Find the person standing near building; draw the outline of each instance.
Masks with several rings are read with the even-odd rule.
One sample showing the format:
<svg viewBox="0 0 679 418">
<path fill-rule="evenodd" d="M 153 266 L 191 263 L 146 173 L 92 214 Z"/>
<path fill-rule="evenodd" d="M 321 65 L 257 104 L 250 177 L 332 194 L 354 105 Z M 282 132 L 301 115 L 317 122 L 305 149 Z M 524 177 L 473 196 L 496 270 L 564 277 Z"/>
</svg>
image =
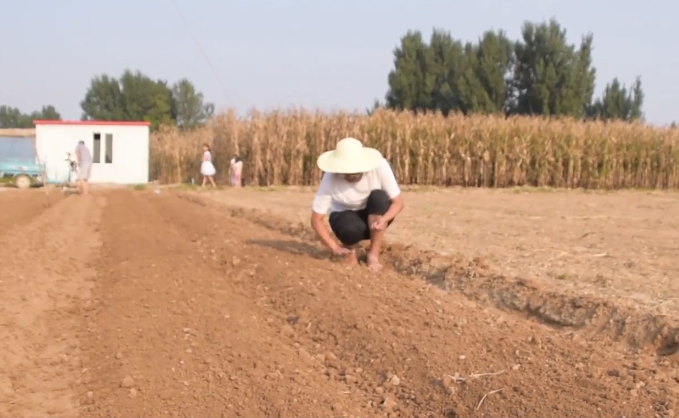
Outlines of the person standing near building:
<svg viewBox="0 0 679 418">
<path fill-rule="evenodd" d="M 75 152 L 78 165 L 78 188 L 81 194 L 87 195 L 89 191 L 89 180 L 91 172 L 92 158 L 90 151 L 81 139 L 76 147 Z"/>
</svg>

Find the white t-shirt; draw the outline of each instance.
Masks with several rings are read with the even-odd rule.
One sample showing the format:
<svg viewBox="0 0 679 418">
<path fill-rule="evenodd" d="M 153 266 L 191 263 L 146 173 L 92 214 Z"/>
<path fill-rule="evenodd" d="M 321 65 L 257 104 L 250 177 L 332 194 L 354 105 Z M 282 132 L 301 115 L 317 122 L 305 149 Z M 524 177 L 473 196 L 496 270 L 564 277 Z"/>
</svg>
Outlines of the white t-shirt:
<svg viewBox="0 0 679 418">
<path fill-rule="evenodd" d="M 373 170 L 363 174 L 362 178 L 356 183 L 349 183 L 343 179 L 341 174 L 325 173 L 313 202 L 312 207 L 313 212 L 324 215 L 333 212 L 338 212 L 346 210 L 359 210 L 365 208 L 371 191 L 380 189 L 385 191 L 391 199 L 400 195 L 401 191 L 391 168 L 387 160 L 383 159 L 381 163 Z"/>
<path fill-rule="evenodd" d="M 211 162 L 211 152 L 209 151 L 205 151 L 203 157 L 203 162 Z"/>
</svg>

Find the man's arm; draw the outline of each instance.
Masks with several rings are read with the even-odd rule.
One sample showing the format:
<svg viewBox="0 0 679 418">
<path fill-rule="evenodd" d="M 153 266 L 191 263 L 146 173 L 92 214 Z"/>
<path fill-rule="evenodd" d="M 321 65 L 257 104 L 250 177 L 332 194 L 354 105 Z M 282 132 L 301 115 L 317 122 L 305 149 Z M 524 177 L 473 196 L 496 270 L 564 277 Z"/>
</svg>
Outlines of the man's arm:
<svg viewBox="0 0 679 418">
<path fill-rule="evenodd" d="M 402 197 L 400 194 L 392 199 L 392 202 L 390 207 L 387 212 L 383 215 L 381 217 L 386 223 L 394 219 L 402 210 L 404 206 L 404 202 Z"/>
<path fill-rule="evenodd" d="M 331 175 L 325 174 L 322 179 L 312 204 L 311 226 L 323 243 L 328 247 L 333 250 L 337 249 L 339 246 L 331 237 L 327 228 L 323 221 L 324 216 L 331 210 L 332 199 L 330 191 L 332 187 L 331 182 Z"/>
<path fill-rule="evenodd" d="M 391 205 L 387 212 L 380 218 L 386 222 L 388 222 L 392 220 L 401 212 L 404 207 L 404 202 L 401 191 L 392 169 L 388 162 L 387 162 L 385 158 L 378 168 L 378 175 L 383 189 L 391 199 Z"/>
<path fill-rule="evenodd" d="M 312 228 L 316 233 L 317 235 L 326 246 L 332 250 L 336 249 L 340 246 L 332 239 L 328 230 L 326 226 L 323 221 L 324 215 L 317 213 L 312 211 L 311 220 L 311 224 Z"/>
</svg>

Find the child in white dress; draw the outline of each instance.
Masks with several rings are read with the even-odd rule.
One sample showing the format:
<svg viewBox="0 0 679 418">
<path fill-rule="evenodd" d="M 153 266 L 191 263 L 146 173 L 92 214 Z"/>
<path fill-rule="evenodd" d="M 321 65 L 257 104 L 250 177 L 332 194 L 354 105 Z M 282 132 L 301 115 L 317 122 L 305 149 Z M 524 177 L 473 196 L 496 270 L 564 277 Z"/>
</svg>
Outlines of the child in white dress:
<svg viewBox="0 0 679 418">
<path fill-rule="evenodd" d="M 202 187 L 205 187 L 207 178 L 209 180 L 213 187 L 217 187 L 213 178 L 216 173 L 216 170 L 212 162 L 211 150 L 208 144 L 203 144 L 203 157 L 201 165 L 201 173 L 203 177 Z"/>
</svg>

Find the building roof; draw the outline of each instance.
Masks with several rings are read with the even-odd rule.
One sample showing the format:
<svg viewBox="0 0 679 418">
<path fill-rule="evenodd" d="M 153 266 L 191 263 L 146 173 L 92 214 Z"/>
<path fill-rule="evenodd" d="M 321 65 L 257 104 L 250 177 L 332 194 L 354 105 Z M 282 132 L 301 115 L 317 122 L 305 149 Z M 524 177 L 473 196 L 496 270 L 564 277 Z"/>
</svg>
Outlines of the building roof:
<svg viewBox="0 0 679 418">
<path fill-rule="evenodd" d="M 110 121 L 88 120 L 84 121 L 72 120 L 34 120 L 33 122 L 35 126 L 42 125 L 79 125 L 100 126 L 104 125 L 111 126 L 150 126 L 150 122 L 144 121 Z"/>
</svg>

